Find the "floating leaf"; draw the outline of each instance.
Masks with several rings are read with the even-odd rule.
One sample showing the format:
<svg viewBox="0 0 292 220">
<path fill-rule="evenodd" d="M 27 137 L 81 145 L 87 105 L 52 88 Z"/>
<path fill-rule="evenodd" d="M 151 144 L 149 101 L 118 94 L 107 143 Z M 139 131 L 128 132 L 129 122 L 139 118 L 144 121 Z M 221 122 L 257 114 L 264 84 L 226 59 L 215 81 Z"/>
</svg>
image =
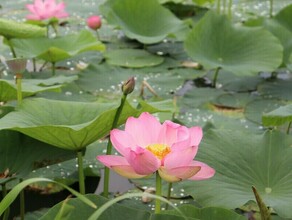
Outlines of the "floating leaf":
<svg viewBox="0 0 292 220">
<path fill-rule="evenodd" d="M 157 0 L 138 1 L 134 0 L 119 0 L 121 1 L 110 0 L 105 3 L 102 8 L 103 13 L 105 14 L 110 24 L 118 26 L 123 30 L 127 37 L 138 40 L 143 43 L 148 44 L 156 43 L 161 41 L 169 35 L 174 33 L 180 30 L 184 27 L 184 23 L 173 15 L 170 11 L 159 4 Z"/>
<path fill-rule="evenodd" d="M 263 96 L 270 98 L 276 98 L 284 100 L 292 100 L 291 86 L 292 80 L 290 79 L 288 80 L 278 80 L 270 82 L 265 82 L 259 85 L 258 88 L 259 93 Z"/>
<path fill-rule="evenodd" d="M 49 91 L 59 91 L 62 86 L 61 84 L 64 83 L 68 83 L 73 81 L 77 79 L 77 76 L 72 76 L 68 77 L 62 76 L 56 76 L 58 77 L 53 77 L 49 79 L 23 79 L 22 82 L 22 96 L 25 97 L 31 96 L 36 94 L 40 92 Z M 14 80 L 4 80 L 0 79 L 0 101 L 5 101 L 16 100 L 17 98 L 17 89 Z"/>
<path fill-rule="evenodd" d="M 80 53 L 92 50 L 98 51 L 102 51 L 106 48 L 101 42 L 97 41 L 91 32 L 87 31 L 82 31 L 77 34 L 73 34 L 55 38 L 46 38 L 24 39 L 12 39 L 11 41 L 18 55 L 30 58 L 37 58 L 42 59 L 49 62 L 57 62 L 71 57 Z"/>
<path fill-rule="evenodd" d="M 185 43 L 185 48 L 188 54 L 196 61 L 200 62 L 206 69 L 222 68 L 235 74 L 247 75 L 257 73 L 260 71 L 273 71 L 282 63 L 283 48 L 277 38 L 267 31 L 259 28 L 255 28 L 239 27 L 232 25 L 229 19 L 223 15 L 219 15 L 213 12 L 209 12 L 200 20 L 187 37 Z"/>
<path fill-rule="evenodd" d="M 291 122 L 292 120 L 292 104 L 288 104 L 290 105 L 282 106 L 270 112 L 263 115 L 262 120 L 263 121 L 263 125 L 268 126 L 278 126 L 288 122 Z"/>
<path fill-rule="evenodd" d="M 118 50 L 113 50 L 106 53 L 105 52 L 105 57 L 107 61 L 107 63 L 111 65 L 115 65 L 124 67 L 139 68 L 145 67 L 154 66 L 161 64 L 164 60 L 164 58 L 160 56 L 154 55 L 144 50 L 136 49 L 122 49 Z"/>
</svg>

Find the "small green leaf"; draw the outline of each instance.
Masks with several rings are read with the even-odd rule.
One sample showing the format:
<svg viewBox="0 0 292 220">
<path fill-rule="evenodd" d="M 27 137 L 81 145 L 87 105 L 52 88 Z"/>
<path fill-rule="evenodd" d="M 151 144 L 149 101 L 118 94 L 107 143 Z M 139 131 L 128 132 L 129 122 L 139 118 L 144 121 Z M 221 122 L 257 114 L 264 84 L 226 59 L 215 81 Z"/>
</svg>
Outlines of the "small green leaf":
<svg viewBox="0 0 292 220">
<path fill-rule="evenodd" d="M 292 104 L 288 104 L 290 105 L 282 106 L 268 113 L 264 114 L 262 118 L 263 124 L 265 126 L 277 126 L 290 122 L 292 122 Z"/>
<path fill-rule="evenodd" d="M 139 68 L 153 66 L 155 66 L 161 64 L 164 60 L 164 58 L 160 56 L 154 55 L 144 50 L 136 49 L 121 49 L 117 50 L 113 50 L 106 53 L 105 52 L 105 57 L 107 61 L 108 64 L 112 65 L 123 66 L 121 67 Z"/>
</svg>

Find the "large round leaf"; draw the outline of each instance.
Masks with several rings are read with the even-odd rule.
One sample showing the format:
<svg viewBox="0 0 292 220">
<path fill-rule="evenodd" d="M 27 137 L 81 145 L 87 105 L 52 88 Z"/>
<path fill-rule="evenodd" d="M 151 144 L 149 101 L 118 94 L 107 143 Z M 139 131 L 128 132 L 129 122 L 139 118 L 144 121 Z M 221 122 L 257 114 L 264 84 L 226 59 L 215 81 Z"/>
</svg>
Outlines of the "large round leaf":
<svg viewBox="0 0 292 220">
<path fill-rule="evenodd" d="M 170 11 L 159 4 L 157 0 L 138 1 L 136 0 L 121 0 L 117 1 L 113 0 L 109 0 L 103 7 L 103 11 L 107 18 L 110 23 L 118 26 L 122 28 L 127 37 L 134 39 L 146 44 L 156 43 L 162 40 L 170 34 L 174 33 L 184 27 L 183 22 L 174 16 Z"/>
<path fill-rule="evenodd" d="M 218 206 L 233 209 L 242 205 L 251 199 L 255 201 L 251 186 L 255 186 L 266 205 L 272 207 L 281 217 L 292 218 L 292 212 L 291 208 L 292 200 L 292 181 L 291 177 L 292 173 L 292 137 L 279 132 L 268 132 L 258 135 L 247 132 L 226 130 L 213 130 L 206 134 L 201 145 L 196 159 L 204 162 L 213 167 L 216 171 L 215 176 L 209 180 L 196 182 L 190 181 L 182 182 L 174 187 L 183 188 L 185 192 L 190 194 L 200 203 L 205 206 Z"/>
<path fill-rule="evenodd" d="M 100 51 L 104 51 L 105 47 L 101 42 L 97 41 L 93 34 L 88 31 L 82 31 L 77 34 L 73 34 L 61 37 L 53 38 L 54 39 L 48 38 L 22 39 L 16 39 L 10 40 L 14 47 L 18 56 L 33 58 L 39 58 L 49 62 L 57 62 L 66 59 L 83 52 L 93 50 Z"/>
<path fill-rule="evenodd" d="M 238 27 L 231 24 L 230 20 L 226 17 L 213 12 L 209 12 L 203 17 L 190 33 L 186 39 L 185 44 L 185 49 L 190 56 L 197 61 L 202 63 L 206 68 L 211 69 L 220 67 L 236 74 L 252 74 L 261 71 L 272 71 L 280 65 L 282 61 L 283 52 L 283 48 L 277 38 L 267 31 L 259 28 Z"/>
<path fill-rule="evenodd" d="M 111 104 L 74 102 L 58 101 L 38 98 L 24 100 L 18 111 L 12 112 L 0 119 L 0 129 L 7 129 L 16 130 L 42 141 L 61 148 L 73 150 L 80 150 L 98 139 L 107 135 L 110 130 L 118 105 L 117 103 Z M 131 115 L 136 115 L 140 112 L 134 109 L 128 104 L 126 104 L 123 110 L 119 123 L 120 125 Z"/>
<path fill-rule="evenodd" d="M 164 60 L 164 58 L 160 56 L 156 55 L 154 55 L 144 50 L 134 49 L 121 49 L 119 50 L 113 50 L 106 53 L 105 56 L 106 59 L 108 64 L 120 66 L 124 67 L 139 68 L 151 66 L 155 66 L 161 64 Z"/>
<path fill-rule="evenodd" d="M 46 35 L 46 28 L 24 23 L 22 23 L 11 20 L 1 18 L 0 21 L 0 35 L 2 35 L 7 38 L 27 38 L 38 37 L 42 37 Z"/>
</svg>

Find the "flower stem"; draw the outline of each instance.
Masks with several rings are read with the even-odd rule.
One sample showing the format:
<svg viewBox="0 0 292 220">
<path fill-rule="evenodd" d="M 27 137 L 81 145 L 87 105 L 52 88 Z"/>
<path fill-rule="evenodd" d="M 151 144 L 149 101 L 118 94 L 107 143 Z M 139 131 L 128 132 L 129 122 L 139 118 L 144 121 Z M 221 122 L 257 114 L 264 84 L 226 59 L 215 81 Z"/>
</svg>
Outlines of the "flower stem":
<svg viewBox="0 0 292 220">
<path fill-rule="evenodd" d="M 290 129 L 291 125 L 292 122 L 289 122 L 286 132 L 286 134 L 289 134 Z"/>
<path fill-rule="evenodd" d="M 215 72 L 212 85 L 215 89 L 216 88 L 216 84 L 218 76 L 218 75 L 220 68 L 221 67 L 217 67 L 215 71 Z"/>
<path fill-rule="evenodd" d="M 217 0 L 217 13 L 220 14 L 221 10 L 221 0 Z"/>
<path fill-rule="evenodd" d="M 21 105 L 22 101 L 22 75 L 21 73 L 17 73 L 16 76 L 17 93 L 17 103 L 18 107 Z"/>
<path fill-rule="evenodd" d="M 5 211 L 3 215 L 3 216 L 2 220 L 8 220 L 9 218 L 10 208 L 8 207 Z M 7 194 L 6 184 L 4 183 L 5 184 L 1 184 L 2 188 L 2 197 L 4 198 Z"/>
<path fill-rule="evenodd" d="M 21 190 L 20 195 L 20 216 L 21 220 L 24 220 L 25 210 L 25 199 L 24 190 Z M 21 182 L 24 180 L 20 179 L 20 183 Z"/>
<path fill-rule="evenodd" d="M 172 183 L 170 182 L 168 185 L 167 199 L 169 202 L 171 195 Z M 168 207 L 168 203 L 166 203 L 166 206 L 165 208 L 167 211 Z"/>
<path fill-rule="evenodd" d="M 81 151 L 77 151 L 77 155 L 78 167 L 79 185 L 79 192 L 84 195 L 85 193 L 85 182 L 83 166 L 83 152 Z"/>
<path fill-rule="evenodd" d="M 156 195 L 160 197 L 162 194 L 162 181 L 160 176 L 157 170 L 156 175 Z M 155 214 L 159 214 L 161 210 L 161 203 L 160 199 L 157 199 L 156 197 L 155 204 Z"/>
<path fill-rule="evenodd" d="M 117 126 L 118 120 L 120 116 L 126 100 L 127 96 L 127 94 L 123 94 L 120 105 L 117 110 L 115 116 L 114 120 L 111 127 L 111 130 Z M 108 167 L 105 167 L 104 174 L 104 183 L 103 196 L 107 198 L 109 193 L 109 183 L 110 171 Z M 112 144 L 110 140 L 110 138 L 108 141 L 106 155 L 111 155 L 112 149 Z"/>
<path fill-rule="evenodd" d="M 273 16 L 273 0 L 270 0 L 270 12 L 269 12 L 271 19 Z"/>
<path fill-rule="evenodd" d="M 52 76 L 55 76 L 55 68 L 56 70 L 55 62 L 52 62 Z"/>
<path fill-rule="evenodd" d="M 8 44 L 13 57 L 14 58 L 18 57 L 17 56 L 13 46 L 11 42 L 10 43 L 10 39 L 7 39 Z"/>
<path fill-rule="evenodd" d="M 232 17 L 232 8 L 233 0 L 229 0 L 228 7 L 228 17 L 231 21 Z"/>
</svg>

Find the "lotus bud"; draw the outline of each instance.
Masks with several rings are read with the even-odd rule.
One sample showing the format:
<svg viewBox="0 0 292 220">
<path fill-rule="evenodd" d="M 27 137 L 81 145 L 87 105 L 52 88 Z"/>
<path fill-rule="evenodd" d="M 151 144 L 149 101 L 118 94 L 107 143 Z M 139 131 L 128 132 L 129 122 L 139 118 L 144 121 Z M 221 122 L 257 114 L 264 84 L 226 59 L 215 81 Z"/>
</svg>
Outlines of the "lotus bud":
<svg viewBox="0 0 292 220">
<path fill-rule="evenodd" d="M 87 26 L 92 29 L 95 30 L 99 29 L 101 26 L 102 25 L 101 18 L 102 17 L 94 15 L 87 18 Z"/>
<path fill-rule="evenodd" d="M 14 73 L 21 73 L 25 71 L 27 64 L 27 59 L 21 58 L 15 58 L 17 59 L 6 60 L 6 63 L 9 69 Z"/>
<path fill-rule="evenodd" d="M 135 85 L 135 81 L 134 77 L 132 77 L 128 79 L 122 86 L 122 91 L 124 95 L 128 95 L 128 94 L 132 93 L 132 92 L 134 89 Z"/>
</svg>

